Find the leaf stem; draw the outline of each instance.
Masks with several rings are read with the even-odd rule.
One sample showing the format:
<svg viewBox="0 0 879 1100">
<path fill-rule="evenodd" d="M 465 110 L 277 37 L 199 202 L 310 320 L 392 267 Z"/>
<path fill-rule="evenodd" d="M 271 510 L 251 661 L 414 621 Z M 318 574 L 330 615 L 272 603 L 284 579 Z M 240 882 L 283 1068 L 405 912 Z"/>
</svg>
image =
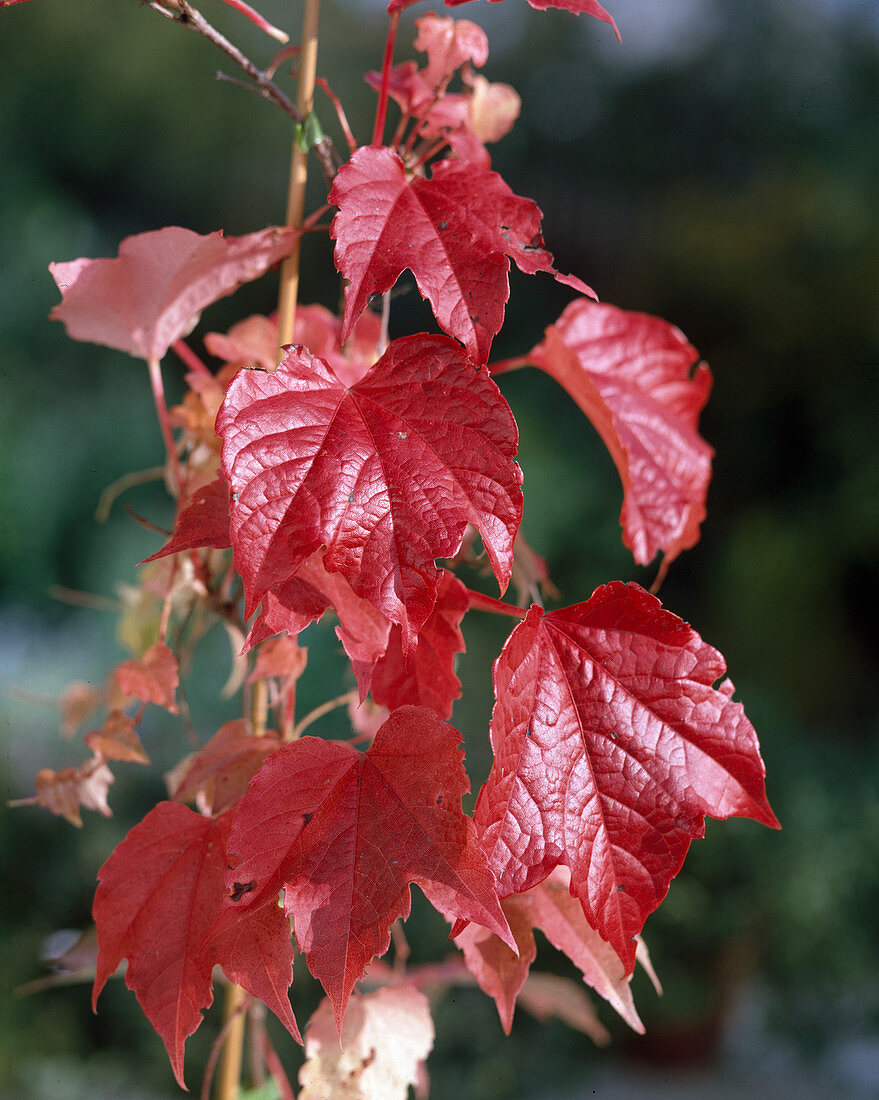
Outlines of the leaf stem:
<svg viewBox="0 0 879 1100">
<path fill-rule="evenodd" d="M 153 357 L 148 360 L 149 377 L 160 428 L 171 467 L 178 495 L 181 493 L 183 481 L 175 442 L 171 430 L 165 398 L 160 361 Z"/>
<path fill-rule="evenodd" d="M 390 16 L 383 60 L 381 83 L 371 144 L 375 146 L 381 145 L 386 118 L 391 67 L 399 20 L 399 12 L 395 11 Z"/>
<path fill-rule="evenodd" d="M 498 599 L 479 593 L 468 588 L 467 592 L 469 607 L 473 609 L 491 612 L 523 620 L 527 614 L 527 610 Z"/>
<path fill-rule="evenodd" d="M 292 730 L 289 740 L 296 740 L 301 736 L 305 729 L 325 714 L 336 708 L 358 699 L 357 691 L 351 691 L 329 700 L 315 708 L 301 719 Z"/>
<path fill-rule="evenodd" d="M 320 0 L 306 0 L 303 24 L 297 103 L 297 110 L 300 120 L 307 118 L 312 112 L 316 70 Z M 282 265 L 278 312 L 279 362 L 282 356 L 281 348 L 293 340 L 299 283 L 300 243 L 298 236 L 292 251 Z M 308 151 L 296 139 L 292 147 L 286 220 L 286 224 L 295 229 L 302 229 L 306 187 Z"/>
<path fill-rule="evenodd" d="M 489 372 L 492 376 L 532 365 L 531 359 L 527 356 L 520 356 L 503 360 L 499 360 L 488 364 L 488 368 Z"/>
</svg>

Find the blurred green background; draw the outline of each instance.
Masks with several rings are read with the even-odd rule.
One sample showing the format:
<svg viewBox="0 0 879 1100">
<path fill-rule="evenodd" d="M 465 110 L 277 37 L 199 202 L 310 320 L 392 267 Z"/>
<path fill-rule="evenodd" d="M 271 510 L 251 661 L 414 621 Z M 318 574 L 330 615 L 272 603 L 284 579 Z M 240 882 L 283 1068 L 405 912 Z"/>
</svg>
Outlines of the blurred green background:
<svg viewBox="0 0 879 1100">
<path fill-rule="evenodd" d="M 503 1038 L 492 1003 L 467 990 L 438 1005 L 432 1096 L 495 1100 L 545 1096 L 726 1094 L 875 1096 L 879 1087 L 879 724 L 874 703 L 879 595 L 879 6 L 868 0 L 609 0 L 624 42 L 603 25 L 511 1 L 456 11 L 486 26 L 493 47 L 485 75 L 514 84 L 524 99 L 522 119 L 492 158 L 515 192 L 537 199 L 559 269 L 580 274 L 607 302 L 660 314 L 680 326 L 713 367 L 716 387 L 701 423 L 717 454 L 702 541 L 672 567 L 661 598 L 722 652 L 760 738 L 780 834 L 741 820 L 710 824 L 645 933 L 667 993 L 660 1001 L 640 975 L 634 991 L 649 1034 L 629 1037 L 601 1006 L 615 1043 L 603 1052 L 557 1022 L 543 1027 L 520 1011 L 511 1041 Z M 113 616 L 51 599 L 51 585 L 113 597 L 158 542 L 117 508 L 103 526 L 92 518 L 100 490 L 123 474 L 155 465 L 161 452 L 144 368 L 116 352 L 71 342 L 45 317 L 58 297 L 45 268 L 51 260 L 114 254 L 121 237 L 170 224 L 241 234 L 281 220 L 290 135 L 285 117 L 255 97 L 212 78 L 224 59 L 135 0 L 34 0 L 0 14 L 0 472 L 3 785 L 6 799 L 29 796 L 37 769 L 78 763 L 85 750 L 60 740 L 50 699 L 74 679 L 97 683 L 122 656 Z M 163 792 L 161 774 L 187 748 L 178 727 L 149 712 L 143 734 L 154 768 L 116 767 L 112 821 L 88 814 L 81 832 L 33 807 L 1 812 L 4 889 L 0 898 L 3 966 L 0 1095 L 19 1099 L 177 1096 L 161 1046 L 121 982 L 111 983 L 93 1017 L 86 984 L 15 999 L 11 990 L 41 975 L 40 944 L 51 931 L 87 925 L 96 871 L 114 845 Z M 619 480 L 595 433 L 551 380 L 523 370 L 502 381 L 520 424 L 528 541 L 545 556 L 566 604 L 614 577 L 650 583 L 656 569 L 637 569 L 618 538 Z M 381 0 L 324 1 L 319 68 L 345 103 L 358 140 L 368 140 L 374 99 L 360 75 L 380 66 L 385 20 Z M 460 669 L 466 692 L 452 719 L 464 733 L 475 785 L 486 775 L 491 662 L 504 638 L 504 625 L 472 615 Z M 529 349 L 570 297 L 549 279 L 514 277 L 508 326 L 494 344 L 497 357 Z M 228 673 L 228 643 L 218 630 L 208 637 L 187 691 L 202 740 L 235 711 L 213 698 Z M 313 678 L 302 681 L 301 708 L 318 703 L 341 666 L 329 625 L 309 630 Z M 274 306 L 272 276 L 211 308 L 195 337 Z M 302 299 L 333 305 L 338 293 L 325 240 L 307 242 Z M 204 13 L 262 64 L 273 44 L 218 0 L 204 0 Z M 167 525 L 171 507 L 156 485 L 126 494 L 137 511 Z M 187 1079 L 195 1087 L 218 1019 L 216 1012 L 187 1047 Z M 442 955 L 445 931 L 416 897 L 423 957 Z M 260 10 L 297 36 L 300 4 L 265 0 Z M 427 317 L 411 292 L 397 299 L 392 322 L 400 332 Z M 316 1000 L 306 978 L 294 985 L 293 1005 L 303 1025 Z M 404 14 L 397 57 L 408 57 L 419 5 Z M 181 370 L 168 358 L 168 389 L 179 395 Z M 321 122 L 338 139 L 329 105 L 319 100 Z M 569 973 L 548 950 L 539 965 Z"/>
</svg>

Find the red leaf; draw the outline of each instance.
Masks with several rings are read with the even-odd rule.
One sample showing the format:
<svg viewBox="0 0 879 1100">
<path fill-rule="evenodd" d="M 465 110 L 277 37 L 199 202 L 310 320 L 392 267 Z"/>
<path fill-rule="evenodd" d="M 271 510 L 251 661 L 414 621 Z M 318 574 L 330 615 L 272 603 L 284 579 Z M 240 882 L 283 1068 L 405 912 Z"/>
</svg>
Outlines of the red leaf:
<svg viewBox="0 0 879 1100">
<path fill-rule="evenodd" d="M 704 835 L 704 817 L 747 816 L 770 826 L 779 825 L 765 798 L 763 766 L 755 733 L 740 704 L 730 701 L 730 682 L 711 687 L 726 671 L 722 656 L 638 585 L 615 582 L 598 589 L 587 602 L 544 615 L 535 607 L 514 631 L 494 667 L 496 701 L 490 732 L 495 760 L 474 815 L 493 869 L 507 894 L 520 893 L 540 883 L 559 864 L 571 868 L 571 892 L 579 899 L 590 925 L 611 944 L 630 971 L 635 962 L 635 937 L 649 913 L 659 905 L 693 838 Z"/>
<path fill-rule="evenodd" d="M 271 902 L 280 887 L 285 889 L 285 909 L 294 919 L 297 941 L 306 954 L 311 972 L 320 980 L 333 1003 L 339 1028 L 352 990 L 373 957 L 387 951 L 392 920 L 409 915 L 409 884 L 415 882 L 440 912 L 484 925 L 513 944 L 497 898 L 495 885 L 479 846 L 471 820 L 461 812 L 460 800 L 470 787 L 461 762 L 460 733 L 423 708 L 403 707 L 382 725 L 370 750 L 361 754 L 347 744 L 305 737 L 280 749 L 260 768 L 240 806 L 229 847 L 242 857 L 231 877 L 254 884 L 253 889 L 228 905 L 218 927 L 233 923 L 239 915 Z"/>
<path fill-rule="evenodd" d="M 114 782 L 114 777 L 101 758 L 96 757 L 77 768 L 66 767 L 57 771 L 47 768 L 40 770 L 35 779 L 36 794 L 32 801 L 54 813 L 63 817 L 76 827 L 81 827 L 80 806 L 97 811 L 107 818 L 112 816 L 107 800 L 109 785 Z"/>
<path fill-rule="evenodd" d="M 50 271 L 62 293 L 62 302 L 51 311 L 50 318 L 63 321 L 71 338 L 109 346 L 143 359 L 161 359 L 173 342 L 189 333 L 204 308 L 262 274 L 289 254 L 297 235 L 294 230 L 275 227 L 241 237 L 224 238 L 221 231 L 203 236 L 176 226 L 125 238 L 115 259 L 84 259 L 50 264 Z"/>
<path fill-rule="evenodd" d="M 409 180 L 401 158 L 390 148 L 362 147 L 338 171 L 328 200 L 340 207 L 329 232 L 336 241 L 336 267 L 349 282 L 345 292 L 344 339 L 373 294 L 388 292 L 405 269 L 411 269 L 422 296 L 429 300 L 440 327 L 463 343 L 476 363 L 486 363 L 492 338 L 500 329 L 509 292 L 507 259 L 486 235 L 480 222 L 431 180 L 420 178 Z"/>
<path fill-rule="evenodd" d="M 667 563 L 698 540 L 710 478 L 712 450 L 698 434 L 698 420 L 711 388 L 711 373 L 679 330 L 663 320 L 645 314 L 626 312 L 614 306 L 579 300 L 569 305 L 528 358 L 564 387 L 596 427 L 613 458 L 622 479 L 625 494 L 621 517 L 624 540 L 639 564 L 648 564 L 661 549 Z"/>
<path fill-rule="evenodd" d="M 157 552 L 144 560 L 144 564 L 181 551 L 211 547 L 224 550 L 232 545 L 229 524 L 229 485 L 221 473 L 214 481 L 197 489 L 178 514 L 171 539 Z"/>
<path fill-rule="evenodd" d="M 125 984 L 135 992 L 140 1005 L 165 1044 L 177 1082 L 183 1087 L 183 1059 L 185 1039 L 201 1024 L 201 1012 L 212 1003 L 211 975 L 215 961 L 234 970 L 234 979 L 272 1008 L 298 1039 L 295 1023 L 283 993 L 292 981 L 292 949 L 287 922 L 280 913 L 263 912 L 239 927 L 229 940 L 205 941 L 223 899 L 226 864 L 225 842 L 231 822 L 228 814 L 214 821 L 168 801 L 157 805 L 120 843 L 100 870 L 93 911 L 98 931 L 99 950 L 93 996 L 93 1008 L 104 985 L 124 957 L 128 959 Z"/>
<path fill-rule="evenodd" d="M 174 801 L 184 802 L 201 795 L 212 814 L 219 814 L 231 806 L 244 794 L 251 779 L 269 754 L 280 746 L 280 736 L 273 730 L 260 737 L 251 736 L 246 721 L 234 720 L 227 723 L 193 756 L 189 758 L 185 767 L 174 772 L 175 777 L 179 776 L 171 791 Z"/>
<path fill-rule="evenodd" d="M 216 424 L 223 441 L 223 465 L 232 488 L 232 536 L 236 565 L 244 581 L 248 615 L 268 591 L 291 580 L 309 556 L 323 545 L 325 570 L 342 575 L 356 594 L 402 628 L 406 646 L 411 647 L 434 605 L 440 575 L 433 561 L 456 553 L 469 521 L 479 529 L 502 591 L 511 571 L 513 540 L 522 514 L 521 473 L 514 460 L 518 432 L 508 407 L 486 372 L 475 371 L 460 349 L 447 337 L 422 335 L 395 341 L 359 383 L 346 389 L 324 361 L 292 347 L 277 372 L 241 371 L 231 384 Z"/>
<path fill-rule="evenodd" d="M 509 256 L 524 274 L 534 274 L 539 271 L 551 274 L 559 281 L 588 296 L 595 297 L 595 293 L 577 277 L 561 275 L 554 268 L 551 254 L 545 249 L 540 229 L 542 214 L 536 203 L 513 192 L 498 173 L 473 165 L 445 159 L 434 166 L 431 185 L 442 190 L 443 195 L 465 210 L 471 227 L 478 225 L 490 247 Z"/>
<path fill-rule="evenodd" d="M 408 665 L 404 658 L 400 626 L 395 625 L 390 634 L 386 651 L 379 659 L 372 670 L 370 690 L 375 701 L 391 709 L 408 704 L 424 706 L 434 711 L 440 718 L 448 719 L 451 715 L 454 702 L 461 694 L 461 684 L 454 672 L 455 654 L 464 651 L 465 646 L 459 625 L 469 605 L 466 587 L 451 572 L 445 571 L 440 582 L 436 604 L 420 632 L 415 653 Z"/>
<path fill-rule="evenodd" d="M 178 713 L 175 694 L 178 683 L 178 667 L 176 658 L 170 648 L 160 641 L 149 648 L 140 659 L 130 660 L 119 665 L 116 670 L 116 680 L 123 693 L 146 702 L 151 702 L 164 707 L 172 714 Z"/>
</svg>

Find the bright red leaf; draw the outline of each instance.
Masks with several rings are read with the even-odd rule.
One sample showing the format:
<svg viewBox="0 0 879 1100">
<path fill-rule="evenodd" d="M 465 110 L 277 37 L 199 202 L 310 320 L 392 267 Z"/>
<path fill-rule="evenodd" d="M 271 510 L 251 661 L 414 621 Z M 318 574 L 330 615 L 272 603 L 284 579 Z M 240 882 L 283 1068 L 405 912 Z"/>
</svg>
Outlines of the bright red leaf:
<svg viewBox="0 0 879 1100">
<path fill-rule="evenodd" d="M 497 174 L 471 163 L 444 161 L 434 167 L 432 179 L 408 178 L 402 159 L 390 148 L 363 147 L 339 171 L 328 199 L 340 208 L 330 228 L 336 243 L 336 266 L 350 284 L 346 287 L 343 339 L 373 294 L 388 292 L 405 269 L 410 269 L 423 296 L 428 299 L 441 328 L 462 342 L 476 363 L 486 363 L 493 337 L 500 329 L 509 292 L 509 255 L 526 274 L 540 270 L 556 274 L 539 233 L 540 211 L 534 202 L 515 195 Z M 568 277 L 558 277 L 584 293 L 590 293 L 588 286 Z"/>
<path fill-rule="evenodd" d="M 571 892 L 580 900 L 589 923 L 616 950 L 629 972 L 635 963 L 635 940 L 648 914 L 659 905 L 693 838 L 704 835 L 704 817 L 748 816 L 769 826 L 779 825 L 765 797 L 763 766 L 755 733 L 740 704 L 731 701 L 732 684 L 713 685 L 727 670 L 722 656 L 638 585 L 614 582 L 596 590 L 587 602 L 543 615 L 536 606 L 515 629 L 494 666 L 496 703 L 490 724 L 495 763 L 478 799 L 474 817 L 504 894 L 520 893 L 540 883 L 559 864 L 571 868 Z"/>
<path fill-rule="evenodd" d="M 158 804 L 116 848 L 101 869 L 93 910 L 98 932 L 99 949 L 93 995 L 93 1007 L 106 982 L 124 957 L 128 959 L 125 984 L 136 993 L 140 1006 L 164 1042 L 178 1083 L 183 1087 L 183 1059 L 185 1039 L 199 1027 L 202 1011 L 212 1003 L 211 977 L 214 964 L 219 963 L 233 979 L 268 1005 L 300 1040 L 285 993 L 292 980 L 293 951 L 287 921 L 276 907 L 268 907 L 216 941 L 206 941 L 225 894 L 226 840 L 231 822 L 229 815 L 211 820 L 172 802 Z"/>
<path fill-rule="evenodd" d="M 294 230 L 275 227 L 241 237 L 224 238 L 221 230 L 204 236 L 179 227 L 169 227 L 123 239 L 117 258 L 85 259 L 50 264 L 50 271 L 62 293 L 62 302 L 51 311 L 50 318 L 63 321 L 71 338 L 113 347 L 145 360 L 161 359 L 173 343 L 190 332 L 205 307 L 258 277 L 289 254 L 297 235 Z"/>
<path fill-rule="evenodd" d="M 293 917 L 297 941 L 333 1003 L 339 1027 L 352 989 L 373 957 L 387 951 L 393 919 L 409 916 L 409 883 L 416 882 L 434 906 L 449 919 L 459 918 L 483 925 L 513 944 L 497 898 L 495 884 L 477 841 L 472 821 L 461 812 L 461 797 L 469 790 L 458 732 L 424 708 L 405 707 L 395 711 L 379 730 L 371 748 L 363 754 L 346 744 L 305 737 L 278 750 L 261 767 L 240 806 L 228 847 L 242 858 L 228 876 L 233 899 L 236 884 L 249 886 L 229 903 L 218 927 L 228 926 L 241 914 L 271 902 L 283 886 L 286 911 Z"/>
<path fill-rule="evenodd" d="M 414 656 L 407 662 L 404 658 L 400 626 L 393 625 L 386 650 L 371 671 L 370 690 L 374 699 L 390 709 L 409 704 L 424 706 L 432 710 L 441 718 L 448 719 L 451 715 L 454 702 L 461 694 L 461 684 L 454 672 L 455 656 L 466 649 L 459 625 L 469 605 L 466 587 L 450 571 L 445 571 L 440 582 L 436 602 L 431 614 L 420 631 Z"/>
<path fill-rule="evenodd" d="M 326 571 L 343 575 L 355 593 L 403 629 L 404 644 L 410 649 L 434 605 L 440 574 L 433 561 L 456 553 L 468 522 L 478 527 L 502 591 L 509 580 L 513 541 L 522 514 L 521 473 L 514 460 L 518 435 L 510 410 L 486 372 L 476 371 L 457 345 L 446 337 L 422 335 L 395 341 L 358 384 L 345 388 L 325 361 L 291 347 L 277 372 L 241 371 L 231 384 L 216 424 L 223 441 L 223 465 L 232 489 L 232 537 L 236 564 L 245 584 L 247 615 L 268 592 L 293 579 L 307 558 L 323 545 Z"/>
<path fill-rule="evenodd" d="M 711 388 L 711 371 L 678 329 L 658 318 L 580 299 L 568 306 L 528 358 L 564 387 L 596 427 L 613 458 L 622 479 L 625 494 L 621 517 L 624 540 L 639 564 L 648 564 L 661 549 L 667 563 L 698 540 L 711 473 L 712 450 L 698 433 L 698 420 Z"/>
</svg>

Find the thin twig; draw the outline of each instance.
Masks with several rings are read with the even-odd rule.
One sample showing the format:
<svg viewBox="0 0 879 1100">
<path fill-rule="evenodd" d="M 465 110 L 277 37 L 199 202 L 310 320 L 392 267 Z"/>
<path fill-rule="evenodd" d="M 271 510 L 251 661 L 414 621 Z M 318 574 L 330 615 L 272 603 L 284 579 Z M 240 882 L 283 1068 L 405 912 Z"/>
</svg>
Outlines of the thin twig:
<svg viewBox="0 0 879 1100">
<path fill-rule="evenodd" d="M 205 37 L 215 45 L 241 69 L 255 85 L 264 91 L 266 98 L 277 105 L 296 123 L 301 123 L 304 117 L 292 102 L 274 83 L 270 78 L 204 18 L 202 14 L 185 0 L 159 0 L 149 6 L 166 14 L 180 25 Z"/>
<path fill-rule="evenodd" d="M 307 727 L 325 714 L 335 709 L 358 699 L 357 691 L 351 691 L 327 701 L 314 709 L 302 718 L 292 731 L 290 740 L 295 740 L 299 738 Z"/>
</svg>

